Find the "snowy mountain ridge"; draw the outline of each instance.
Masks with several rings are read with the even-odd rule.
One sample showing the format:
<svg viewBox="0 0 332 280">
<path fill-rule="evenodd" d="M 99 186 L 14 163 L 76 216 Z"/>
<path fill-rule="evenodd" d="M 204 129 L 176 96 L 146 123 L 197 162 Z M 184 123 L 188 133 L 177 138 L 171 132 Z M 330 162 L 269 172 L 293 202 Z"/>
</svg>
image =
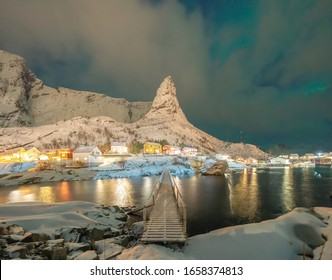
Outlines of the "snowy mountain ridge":
<svg viewBox="0 0 332 280">
<path fill-rule="evenodd" d="M 110 97 L 102 94 L 79 91 L 63 88 L 55 89 L 44 85 L 25 65 L 24 59 L 0 50 L 0 128 L 0 151 L 21 146 L 45 149 L 56 147 L 76 147 L 80 145 L 104 145 L 113 141 L 122 141 L 126 142 L 137 141 L 141 142 L 166 140 L 172 145 L 184 145 L 196 147 L 204 154 L 226 153 L 246 157 L 265 157 L 266 154 L 253 145 L 240 143 L 236 144 L 222 141 L 198 129 L 189 123 L 179 104 L 176 95 L 176 88 L 170 76 L 165 78 L 158 89 L 153 102 L 129 102 L 124 99 Z"/>
</svg>

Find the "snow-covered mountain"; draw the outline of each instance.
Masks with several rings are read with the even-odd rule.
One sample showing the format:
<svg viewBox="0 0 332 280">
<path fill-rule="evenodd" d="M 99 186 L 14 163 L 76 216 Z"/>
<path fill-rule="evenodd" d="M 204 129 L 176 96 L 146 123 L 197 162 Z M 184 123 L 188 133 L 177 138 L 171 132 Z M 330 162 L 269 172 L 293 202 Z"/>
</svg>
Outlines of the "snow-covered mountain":
<svg viewBox="0 0 332 280">
<path fill-rule="evenodd" d="M 198 147 L 204 154 L 221 153 L 227 153 L 232 155 L 264 157 L 267 155 L 253 145 L 239 143 L 235 144 L 222 141 L 198 129 L 189 123 L 179 104 L 176 95 L 176 89 L 171 77 L 165 78 L 158 89 L 153 102 L 129 102 L 124 99 L 113 98 L 102 94 L 79 91 L 63 88 L 56 89 L 45 86 L 26 66 L 23 58 L 0 50 L 0 128 L 0 149 L 8 149 L 19 146 L 43 148 L 49 148 L 57 146 L 72 147 L 87 144 L 102 145 L 111 141 L 121 141 L 130 142 L 135 140 L 140 142 L 166 140 L 171 144 L 178 145 L 182 143 L 186 145 Z"/>
<path fill-rule="evenodd" d="M 132 122 L 136 121 L 146 114 L 151 106 L 151 102 L 129 102 L 122 98 L 113 98 L 103 94 L 88 92 L 77 91 L 61 87 L 56 89 L 46 86 L 27 68 L 24 59 L 18 56 L 0 50 L 0 127 L 37 126 L 52 124 L 58 121 L 69 120 L 78 116 L 90 117 L 105 116 L 110 117 L 119 122 Z"/>
</svg>

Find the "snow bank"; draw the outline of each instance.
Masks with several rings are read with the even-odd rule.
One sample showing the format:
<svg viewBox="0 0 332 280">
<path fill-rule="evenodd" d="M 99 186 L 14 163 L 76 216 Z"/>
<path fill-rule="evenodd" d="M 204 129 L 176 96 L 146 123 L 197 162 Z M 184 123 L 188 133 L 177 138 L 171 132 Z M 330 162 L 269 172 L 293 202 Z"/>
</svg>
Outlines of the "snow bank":
<svg viewBox="0 0 332 280">
<path fill-rule="evenodd" d="M 25 185 L 44 182 L 50 182 L 71 181 L 88 180 L 92 180 L 96 173 L 97 172 L 88 168 L 81 168 L 79 169 L 68 169 L 52 170 L 34 171 L 30 171 L 22 172 L 16 175 L 11 174 L 5 175 L 4 173 L 1 177 L 0 186 Z"/>
<path fill-rule="evenodd" d="M 34 162 L 23 162 L 21 163 L 0 163 L 0 174 L 5 174 L 18 173 L 26 171 L 36 166 L 36 163 Z"/>
<path fill-rule="evenodd" d="M 322 230 L 326 225 L 323 221 L 318 218 L 309 211 L 301 208 L 298 208 L 293 211 L 276 219 L 254 224 L 241 225 L 217 230 L 209 233 L 192 237 L 188 243 L 184 250 L 184 254 L 193 259 L 230 259 L 234 260 L 245 259 L 255 260 L 266 259 L 303 259 L 303 252 L 307 255 L 312 255 L 312 247 L 322 246 L 325 241 L 321 236 Z"/>
<path fill-rule="evenodd" d="M 302 208 L 298 208 L 276 219 L 258 223 L 229 227 L 213 231 L 209 233 L 191 237 L 183 248 L 176 251 L 173 249 L 155 245 L 140 245 L 124 251 L 117 259 L 190 259 L 219 260 L 223 259 L 228 260 L 268 260 L 266 259 L 284 260 L 312 258 L 332 259 L 331 253 L 332 235 L 332 222 L 331 217 L 332 209 L 325 210 L 319 207 L 319 213 L 324 216 L 319 217 L 317 213 L 307 209 Z M 326 244 L 322 235 L 323 233 L 330 238 Z M 327 220 L 328 224 L 323 220 Z M 312 248 L 316 248 L 314 252 Z"/>
<path fill-rule="evenodd" d="M 99 170 L 99 171 L 94 178 L 96 180 L 100 179 L 119 178 L 141 176 L 146 176 L 157 175 L 161 174 L 163 170 L 168 169 L 174 175 L 190 175 L 195 173 L 194 169 L 190 165 L 189 160 L 178 157 L 172 156 L 142 156 L 140 157 L 133 157 L 127 158 L 124 164 L 123 168 L 119 168 L 119 165 L 115 163 L 104 164 L 93 170 Z"/>
<path fill-rule="evenodd" d="M 23 227 L 26 231 L 33 232 L 45 233 L 53 236 L 60 228 L 62 231 L 66 228 L 70 229 L 74 227 L 109 227 L 113 230 L 117 230 L 125 223 L 119 220 L 119 214 L 114 207 L 103 207 L 94 203 L 79 201 L 74 201 L 70 202 L 49 204 L 40 202 L 5 203 L 0 205 L 0 209 L 2 224 L 4 226 L 12 224 L 17 224 Z"/>
</svg>

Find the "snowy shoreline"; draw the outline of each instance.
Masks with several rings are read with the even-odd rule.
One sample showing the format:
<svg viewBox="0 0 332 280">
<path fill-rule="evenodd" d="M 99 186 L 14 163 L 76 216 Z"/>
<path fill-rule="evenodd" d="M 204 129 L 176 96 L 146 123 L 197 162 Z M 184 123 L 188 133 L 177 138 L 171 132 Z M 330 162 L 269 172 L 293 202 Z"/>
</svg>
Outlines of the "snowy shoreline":
<svg viewBox="0 0 332 280">
<path fill-rule="evenodd" d="M 290 260 L 295 259 L 332 259 L 332 208 L 317 207 L 312 210 L 301 208 L 297 208 L 290 212 L 275 219 L 258 223 L 234 226 L 218 229 L 211 232 L 190 237 L 183 247 L 169 247 L 153 244 L 140 244 L 139 239 L 142 229 L 142 223 L 138 222 L 127 228 L 125 226 L 128 217 L 121 208 L 114 206 L 104 206 L 82 201 L 49 204 L 38 202 L 12 203 L 0 204 L 1 221 L 0 232 L 1 259 L 150 259 L 178 259 L 182 260 L 199 259 L 229 259 L 233 260 L 270 259 Z"/>
<path fill-rule="evenodd" d="M 42 170 L 44 171 L 28 170 L 35 166 L 35 164 L 30 162 L 24 163 L 0 164 L 0 186 L 10 186 L 49 182 L 73 181 L 92 180 L 102 180 L 116 178 L 120 178 L 142 176 L 151 176 L 161 174 L 164 169 L 169 169 L 173 175 L 192 175 L 196 173 L 195 169 L 191 167 L 189 158 L 179 158 L 175 156 L 133 156 L 124 160 L 120 158 L 117 160 L 107 162 L 97 167 L 85 168 L 63 168 L 55 170 Z"/>
</svg>

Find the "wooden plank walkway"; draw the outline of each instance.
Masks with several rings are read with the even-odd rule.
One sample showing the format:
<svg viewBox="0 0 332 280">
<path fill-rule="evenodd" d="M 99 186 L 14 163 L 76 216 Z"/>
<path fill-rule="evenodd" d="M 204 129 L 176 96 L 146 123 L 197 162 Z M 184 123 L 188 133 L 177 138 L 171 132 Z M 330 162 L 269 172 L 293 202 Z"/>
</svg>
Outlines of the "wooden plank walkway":
<svg viewBox="0 0 332 280">
<path fill-rule="evenodd" d="M 140 241 L 144 242 L 148 242 L 152 243 L 156 242 L 183 243 L 187 240 L 186 231 L 186 208 L 177 187 L 168 170 L 165 170 L 158 182 L 156 196 L 152 198 L 153 204 L 149 213 L 144 214 L 144 231 Z"/>
</svg>

